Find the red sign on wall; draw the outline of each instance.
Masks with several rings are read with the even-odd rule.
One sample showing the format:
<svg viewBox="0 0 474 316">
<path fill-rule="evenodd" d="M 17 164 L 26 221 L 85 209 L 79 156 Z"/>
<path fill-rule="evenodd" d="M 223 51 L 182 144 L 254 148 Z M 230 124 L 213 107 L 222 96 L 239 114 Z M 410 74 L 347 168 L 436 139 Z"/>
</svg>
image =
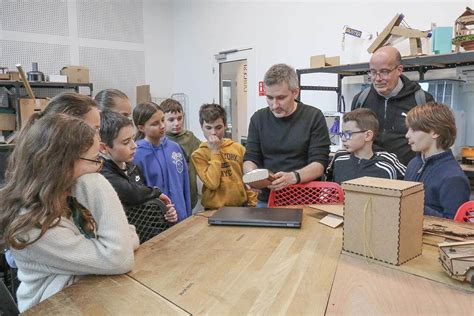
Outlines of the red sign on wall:
<svg viewBox="0 0 474 316">
<path fill-rule="evenodd" d="M 259 81 L 258 86 L 259 96 L 265 96 L 266 94 L 265 95 L 264 85 L 263 81 Z"/>
</svg>

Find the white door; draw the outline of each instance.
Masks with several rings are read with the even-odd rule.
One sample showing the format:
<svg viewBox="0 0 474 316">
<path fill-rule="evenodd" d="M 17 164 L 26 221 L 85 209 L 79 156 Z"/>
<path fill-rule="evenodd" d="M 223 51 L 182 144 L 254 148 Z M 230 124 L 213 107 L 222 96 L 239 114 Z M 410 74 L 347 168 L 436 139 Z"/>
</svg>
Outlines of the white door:
<svg viewBox="0 0 474 316">
<path fill-rule="evenodd" d="M 236 51 L 225 54 L 224 58 L 217 60 L 214 69 L 215 80 L 216 84 L 215 99 L 226 109 L 227 115 L 227 123 L 226 136 L 240 143 L 242 138 L 247 136 L 250 118 L 255 110 L 256 95 L 257 89 L 256 89 L 254 48 L 249 49 Z"/>
</svg>

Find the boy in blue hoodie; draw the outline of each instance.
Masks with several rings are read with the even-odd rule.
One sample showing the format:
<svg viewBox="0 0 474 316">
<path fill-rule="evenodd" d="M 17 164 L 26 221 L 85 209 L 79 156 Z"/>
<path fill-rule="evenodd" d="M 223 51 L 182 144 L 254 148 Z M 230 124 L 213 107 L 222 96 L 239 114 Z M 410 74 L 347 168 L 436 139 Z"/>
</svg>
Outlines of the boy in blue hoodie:
<svg viewBox="0 0 474 316">
<path fill-rule="evenodd" d="M 411 148 L 417 155 L 409 162 L 405 176 L 405 180 L 423 182 L 425 191 L 424 214 L 453 219 L 460 205 L 469 200 L 470 196 L 470 188 L 469 181 L 452 154 L 450 147 L 454 143 L 456 136 L 456 129 L 454 116 L 448 106 L 436 103 L 429 103 L 416 106 L 408 112 L 406 119 L 408 130 L 406 137 Z"/>
<path fill-rule="evenodd" d="M 137 105 L 133 111 L 133 121 L 138 130 L 135 138 L 137 146 L 136 153 L 133 162 L 140 167 L 144 175 L 146 185 L 160 188 L 162 192 L 170 198 L 178 214 L 178 221 L 182 221 L 192 214 L 190 198 L 190 189 L 187 163 L 181 147 L 176 143 L 166 138 L 165 131 L 164 113 L 160 107 L 156 104 L 151 102 L 148 102 Z"/>
</svg>

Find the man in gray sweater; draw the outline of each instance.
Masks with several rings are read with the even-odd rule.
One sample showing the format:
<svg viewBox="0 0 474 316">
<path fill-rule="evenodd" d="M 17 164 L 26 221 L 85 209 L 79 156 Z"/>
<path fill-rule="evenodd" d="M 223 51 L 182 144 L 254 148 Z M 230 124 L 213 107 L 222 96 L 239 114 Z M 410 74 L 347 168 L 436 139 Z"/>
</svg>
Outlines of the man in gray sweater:
<svg viewBox="0 0 474 316">
<path fill-rule="evenodd" d="M 293 68 L 285 64 L 275 64 L 267 71 L 264 77 L 265 89 L 268 107 L 257 111 L 252 117 L 250 122 L 243 168 L 245 173 L 258 168 L 265 168 L 274 173 L 275 180 L 258 195 L 257 207 L 263 207 L 267 206 L 270 189 L 281 189 L 291 184 L 312 181 L 322 176 L 328 163 L 330 141 L 327 127 L 324 116 L 320 110 L 315 107 L 304 104 L 295 100 L 299 93 L 299 87 L 297 75 Z"/>
</svg>

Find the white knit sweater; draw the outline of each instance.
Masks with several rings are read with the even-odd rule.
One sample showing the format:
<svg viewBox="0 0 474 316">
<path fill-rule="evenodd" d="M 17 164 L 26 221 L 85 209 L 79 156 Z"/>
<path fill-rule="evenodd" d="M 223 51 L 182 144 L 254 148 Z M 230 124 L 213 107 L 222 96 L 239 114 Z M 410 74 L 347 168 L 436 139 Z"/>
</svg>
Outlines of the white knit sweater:
<svg viewBox="0 0 474 316">
<path fill-rule="evenodd" d="M 134 226 L 129 225 L 120 201 L 115 191 L 108 181 L 100 173 L 82 175 L 78 180 L 73 190 L 73 194 L 81 204 L 90 210 L 97 223 L 96 238 L 87 239 L 79 231 L 72 221 L 63 217 L 58 225 L 50 229 L 36 242 L 21 250 L 11 249 L 18 268 L 18 277 L 21 283 L 17 292 L 18 306 L 21 312 L 49 297 L 75 282 L 81 275 L 96 274 L 122 274 L 131 270 L 134 263 L 134 250 L 138 248 L 139 242 Z M 34 229 L 29 232 L 29 239 L 39 235 L 39 229 Z"/>
</svg>

